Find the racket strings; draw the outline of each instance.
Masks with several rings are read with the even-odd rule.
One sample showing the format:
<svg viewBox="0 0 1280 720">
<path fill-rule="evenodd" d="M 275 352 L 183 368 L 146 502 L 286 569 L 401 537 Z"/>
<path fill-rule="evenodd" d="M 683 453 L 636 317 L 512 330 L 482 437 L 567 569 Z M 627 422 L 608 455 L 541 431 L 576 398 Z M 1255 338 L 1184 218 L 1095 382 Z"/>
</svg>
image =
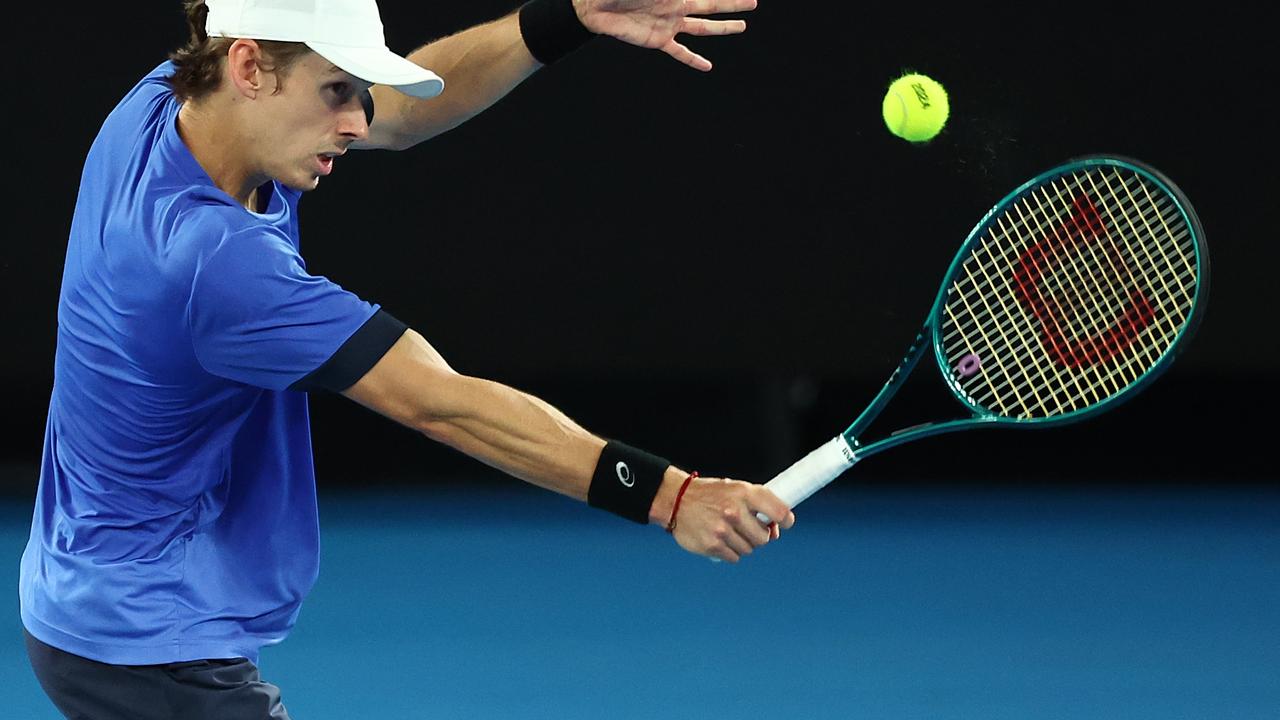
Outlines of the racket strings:
<svg viewBox="0 0 1280 720">
<path fill-rule="evenodd" d="M 1022 297 L 1023 301 L 1037 310 L 1036 320 L 1047 326 L 1041 329 L 1050 334 L 1046 346 L 1055 351 L 1055 366 L 1062 367 L 1069 365 L 1084 365 L 1078 359 L 1080 354 L 1089 355 L 1084 352 L 1079 353 L 1071 352 L 1067 357 L 1058 346 L 1065 342 L 1061 337 L 1054 339 L 1052 334 L 1065 335 L 1061 326 L 1066 321 L 1074 320 L 1077 326 L 1087 321 L 1090 326 L 1099 326 L 1097 307 L 1082 306 L 1078 304 L 1068 306 L 1073 310 L 1071 316 L 1056 310 L 1047 314 L 1041 304 L 1043 295 L 1038 291 L 1038 286 L 1033 286 L 1037 291 L 1034 298 Z M 1100 393 L 1115 392 L 1122 388 L 1127 380 L 1137 378 L 1132 374 L 1118 382 L 1114 378 L 1095 374 L 1094 378 L 1085 378 L 1093 382 L 1085 387 L 1077 377 L 1074 384 L 1078 390 L 1075 396 L 1067 399 L 1073 401 L 1087 400 L 1095 402 L 1103 397 Z M 1093 253 L 1091 257 L 1079 256 L 1067 267 L 1079 269 L 1081 259 L 1091 260 L 1092 270 L 1096 275 L 1098 266 L 1102 265 L 1097 253 Z M 1107 264 L 1111 266 L 1104 274 L 1113 278 L 1127 274 L 1116 267 L 1117 263 L 1113 257 Z M 1061 250 L 1063 229 L 1055 227 L 1057 234 L 1055 238 L 1059 244 L 1054 254 L 1057 261 L 1062 262 Z M 1073 289 L 1079 280 L 1067 274 L 1068 282 L 1061 284 L 1058 289 Z M 1027 207 L 1036 204 L 1036 210 L 1043 210 L 1044 192 L 1036 203 L 1026 202 Z M 1025 260 L 1027 249 L 1025 243 L 1018 243 L 1017 247 L 1023 251 Z M 1114 332 L 1115 337 L 1131 339 L 1132 333 L 1128 337 Z M 1098 347 L 1086 348 L 1096 354 Z M 1096 368 L 1096 357 L 1090 364 Z M 1090 312 L 1080 313 L 1081 307 Z M 1027 214 L 1024 210 L 1022 217 L 1025 221 Z M 1123 372 L 1126 366 L 1121 365 L 1119 369 Z M 1043 368 L 1045 363 L 1039 363 L 1038 367 Z M 1018 289 L 1025 291 L 1025 285 Z M 1061 376 L 1060 372 L 1054 374 Z"/>
<path fill-rule="evenodd" d="M 1139 260 L 1138 268 L 1161 268 L 1160 272 L 1141 272 L 1139 277 L 1130 276 L 1128 289 L 1131 302 L 1128 311 L 1119 326 L 1126 336 L 1132 331 L 1130 319 L 1135 309 L 1148 315 L 1142 325 L 1154 324 L 1145 346 L 1139 347 L 1131 363 L 1118 365 L 1117 369 L 1137 369 L 1137 362 L 1145 368 L 1155 364 L 1166 349 L 1172 345 L 1189 316 L 1194 297 L 1194 280 L 1189 286 L 1176 271 L 1180 269 L 1190 271 L 1194 279 L 1194 269 L 1186 253 L 1169 254 L 1163 243 L 1143 242 L 1133 242 L 1141 237 L 1160 238 L 1169 236 L 1170 229 L 1163 215 L 1156 216 L 1160 222 L 1154 228 L 1148 215 L 1139 215 L 1137 220 L 1130 216 L 1129 209 L 1139 203 L 1151 204 L 1150 188 L 1142 183 L 1123 183 L 1119 192 L 1114 188 L 1112 175 L 1099 173 L 1084 176 L 1096 193 L 1102 192 L 1095 182 L 1101 179 L 1109 193 L 1126 197 L 1127 202 L 1103 207 L 1112 226 L 1121 229 L 1115 234 L 1124 245 L 1128 255 Z M 1166 307 L 1173 304 L 1173 312 L 1157 313 L 1156 307 Z M 1139 198 L 1132 195 L 1135 186 L 1144 193 Z M 1133 227 L 1136 235 L 1125 231 Z M 1116 210 L 1120 210 L 1121 218 L 1115 215 Z M 1152 254 L 1153 246 L 1159 257 Z M 1138 373 L 1130 382 L 1142 374 Z"/>
<path fill-rule="evenodd" d="M 996 257 L 990 254 L 990 250 L 993 244 L 989 243 L 977 249 L 975 253 L 980 256 L 984 248 L 988 253 L 989 257 L 987 261 L 982 264 L 984 270 L 992 264 L 1009 263 L 1008 259 L 1004 257 Z M 1009 235 L 1018 230 L 1018 228 L 1009 226 L 1001 218 L 993 232 Z M 1194 268 L 1189 267 L 1184 273 L 1177 277 L 1185 289 L 1187 282 L 1194 282 Z M 982 288 L 975 283 L 971 283 L 968 291 L 962 290 L 965 296 L 977 294 Z M 1006 322 L 1016 318 L 1013 313 L 1009 313 L 1006 306 L 1005 310 L 1007 314 L 1004 318 Z M 1188 234 L 1184 227 L 1181 233 L 1173 233 L 1182 239 L 1186 239 Z M 992 284 L 989 274 L 984 274 L 988 284 Z M 1188 293 L 1192 292 L 1192 288 L 1187 288 Z M 952 289 L 959 289 L 959 284 Z"/>
<path fill-rule="evenodd" d="M 1097 388 L 1091 388 L 1092 394 L 1095 401 L 1102 397 L 1098 393 Z M 1120 384 L 1115 382 L 1113 379 L 1110 385 L 1111 392 L 1116 390 L 1120 388 Z M 1106 378 L 1101 377 L 1097 377 L 1093 379 L 1099 383 L 1106 384 Z M 1082 316 L 1077 310 L 1074 316 L 1074 317 L 1078 323 Z M 1025 243 L 1019 243 L 1015 246 L 1019 249 L 1025 249 Z M 1021 214 L 1021 219 L 1023 219 L 1025 225 L 1025 220 L 1027 220 L 1027 213 L 1024 212 L 1022 216 Z M 1010 228 L 1006 224 L 1001 226 L 1008 232 Z M 1094 263 L 1097 263 L 1097 254 L 1092 255 L 1094 259 Z M 1111 270 L 1111 274 L 1120 274 L 1115 270 Z M 1116 315 L 1114 309 L 1112 309 L 1112 315 Z M 1043 368 L 1043 364 L 1038 364 L 1039 368 Z M 1076 380 L 1076 386 L 1079 386 L 1079 380 Z M 1096 319 L 1092 324 L 1098 324 Z M 1121 366 L 1120 370 L 1124 370 L 1124 366 Z M 1096 316 L 1096 311 L 1094 311 L 1094 316 Z M 1125 379 L 1133 379 L 1131 377 Z M 1074 306 L 1078 309 L 1079 306 Z M 1034 346 L 1029 346 L 1032 347 L 1034 351 Z M 1077 262 L 1076 265 L 1080 265 Z"/>
<path fill-rule="evenodd" d="M 993 220 L 954 276 L 943 311 L 943 346 L 949 365 L 967 375 L 956 380 L 973 401 L 1006 416 L 1040 417 L 1074 411 L 1115 395 L 1140 378 L 1168 351 L 1189 318 L 1198 279 L 1193 237 L 1178 206 L 1167 192 L 1134 172 L 1114 167 L 1103 167 L 1053 179 L 1028 192 Z"/>
<path fill-rule="evenodd" d="M 1133 336 L 1127 317 L 1119 318 L 1112 296 L 1125 292 L 1132 278 L 1121 258 L 1115 257 L 1113 246 L 1100 255 L 1094 250 L 1098 240 L 1106 234 L 1096 208 L 1086 195 L 1065 199 L 1058 193 L 1058 203 L 1046 198 L 1045 187 L 1037 194 L 1031 194 L 1037 213 L 1046 222 L 1053 222 L 1052 209 L 1055 205 L 1073 208 L 1066 223 L 1051 225 L 1050 253 L 1045 252 L 1046 243 L 1038 243 L 1023 250 L 1013 275 L 1020 302 L 1031 309 L 1041 331 L 1041 341 L 1050 357 L 1050 367 L 1062 369 L 1086 367 L 1097 368 L 1100 362 L 1115 355 Z M 1077 393 L 1071 400 L 1082 400 L 1090 394 L 1094 403 L 1104 396 L 1119 391 L 1127 382 L 1117 385 L 1114 379 L 1094 373 L 1091 384 L 1082 385 L 1080 377 L 1074 377 Z M 1063 372 L 1054 372 L 1055 378 L 1061 380 Z"/>
<path fill-rule="evenodd" d="M 1019 320 L 1025 325 L 1030 322 L 1025 307 L 1014 301 L 1012 289 L 1007 292 L 983 294 L 979 291 L 972 292 L 973 296 L 998 298 L 999 313 L 989 311 L 985 317 L 1008 320 L 992 323 L 999 330 L 1006 353 L 991 353 L 994 343 L 990 342 L 989 326 L 980 327 L 977 335 L 982 339 L 981 350 L 999 362 L 1002 380 L 1013 379 L 998 405 L 1002 414 L 1032 417 L 1065 411 L 1059 394 L 1046 392 L 1032 381 L 1054 371 L 1052 366 L 1030 343 L 1024 328 L 1018 325 Z M 979 289 L 997 284 L 990 269 L 993 265 L 985 263 L 975 263 L 982 272 L 983 282 L 972 281 L 972 285 Z M 1008 371 L 1008 362 L 1000 359 L 1006 356 L 1011 357 L 1019 370 L 1016 375 Z M 995 261 L 991 243 L 977 249 L 985 249 L 989 260 Z M 972 342 L 966 342 L 969 353 L 980 352 Z M 986 387 L 991 388 L 999 387 L 997 382 L 987 377 Z M 1024 409 L 1021 414 L 1012 412 L 1014 403 Z M 970 311 L 969 317 L 983 317 Z M 1010 233 L 1002 223 L 1006 238 Z M 989 402 L 992 398 L 984 397 L 983 402 Z M 966 309 L 971 309 L 966 298 Z M 994 273 L 996 278 L 1001 277 L 1000 273 Z M 1016 342 L 1008 341 L 1011 335 Z"/>
<path fill-rule="evenodd" d="M 1019 243 L 1018 248 L 1024 252 L 1027 250 L 1027 246 L 1025 246 L 1025 243 Z M 1027 219 L 1027 213 L 1024 212 L 1022 216 L 1021 214 L 1021 219 L 1023 219 L 1025 224 L 1025 219 Z M 1095 253 L 1093 257 L 1094 259 L 1094 264 L 1097 264 L 1097 256 Z M 1038 363 L 1037 365 L 1039 369 L 1043 369 L 1043 363 Z M 1075 317 L 1076 321 L 1080 319 L 1080 315 L 1076 313 Z M 1112 269 L 1111 272 L 1112 274 L 1116 274 L 1116 269 Z M 1115 384 L 1112 384 L 1112 389 L 1115 389 Z M 1079 265 L 1079 261 L 1076 261 L 1075 265 Z M 1114 266 L 1114 263 L 1111 264 Z M 1096 324 L 1096 322 L 1093 323 Z"/>
<path fill-rule="evenodd" d="M 1186 312 L 1156 313 L 1150 307 L 1151 317 L 1146 324 L 1155 323 L 1153 342 L 1149 343 L 1145 355 L 1153 362 L 1158 356 L 1152 357 L 1150 351 L 1157 347 L 1163 348 L 1172 343 L 1187 318 L 1194 295 L 1194 268 L 1188 259 L 1194 252 L 1179 252 L 1175 257 L 1168 253 L 1166 243 L 1142 241 L 1143 238 L 1177 237 L 1171 232 L 1166 213 L 1152 213 L 1134 214 L 1133 209 L 1138 206 L 1154 205 L 1148 187 L 1140 183 L 1140 178 L 1135 175 L 1135 182 L 1122 185 L 1123 195 L 1115 189 L 1112 177 L 1102 174 L 1085 176 L 1095 193 L 1103 193 L 1095 181 L 1100 178 L 1106 183 L 1109 192 L 1128 201 L 1102 206 L 1110 226 L 1117 230 L 1109 235 L 1113 241 L 1117 239 L 1124 245 L 1124 254 L 1137 259 L 1136 263 L 1123 263 L 1123 273 L 1117 271 L 1126 281 L 1124 289 L 1132 310 L 1136 294 L 1148 302 L 1159 301 L 1161 306 L 1168 307 L 1168 301 L 1183 297 Z M 1192 287 L 1179 275 L 1177 259 L 1182 261 L 1182 267 L 1189 275 Z M 1143 197 L 1135 197 L 1132 192 L 1135 184 L 1144 192 Z M 1123 261 L 1118 253 L 1111 253 L 1107 256 Z M 1170 278 L 1178 281 L 1176 289 L 1170 285 Z M 1157 259 L 1152 253 L 1153 247 L 1161 253 Z M 1158 221 L 1158 229 L 1152 225 L 1153 218 Z M 1189 240 L 1189 233 L 1183 232 L 1182 237 Z M 1190 251 L 1192 247 L 1187 242 L 1186 249 Z"/>
<path fill-rule="evenodd" d="M 1067 282 L 1057 281 L 1057 288 L 1051 288 L 1049 293 L 1043 293 L 1037 283 L 1030 283 L 1030 290 L 1023 292 L 1024 297 L 1015 297 L 1015 301 L 1002 305 L 1007 313 L 1011 305 L 1025 323 L 1033 321 L 1026 309 L 1029 303 L 1041 315 L 1046 315 L 1054 321 L 1052 330 L 1061 333 L 1060 313 L 1049 308 L 1046 295 L 1051 298 L 1054 289 L 1060 294 L 1067 292 L 1077 297 L 1082 293 L 1075 288 L 1075 279 L 1067 275 Z M 1020 391 L 1029 386 L 1033 391 L 1037 387 L 1030 383 L 1031 379 L 1053 373 L 1059 376 L 1051 362 L 1037 353 L 1026 330 L 1021 328 L 1018 335 L 1021 345 L 1014 350 L 1031 358 L 1034 362 L 1034 374 L 1024 373 L 1028 381 L 1014 387 L 1014 391 Z M 1048 264 L 1049 258 L 1041 256 L 1037 258 L 1031 251 L 1038 246 L 1029 247 L 1024 243 L 1012 243 L 1011 247 L 1020 252 L 1019 259 L 1034 268 L 1038 277 L 1042 275 L 1041 264 Z M 1037 412 L 1026 415 L 1038 415 L 1064 411 L 1060 394 L 1049 394 L 1054 401 L 1052 410 L 1048 410 L 1048 404 L 1044 402 L 1037 403 Z M 1044 205 L 1038 198 L 1033 212 L 1029 213 L 1022 207 L 1015 207 L 1022 225 L 1029 226 L 1036 211 L 1044 215 Z M 1052 260 L 1059 262 L 1057 247 L 1067 245 L 1059 229 L 1054 227 Z M 1002 221 L 1000 226 L 1006 238 L 1014 237 L 1012 230 Z M 1069 320 L 1079 327 L 1083 320 L 1077 312 Z M 1082 393 L 1089 389 L 1075 380 L 1076 388 Z M 1097 318 L 1089 318 L 1089 324 L 1098 325 Z M 992 257 L 991 244 L 987 244 L 988 257 Z M 1024 290 L 1025 283 L 1016 290 Z"/>
<path fill-rule="evenodd" d="M 993 325 L 1003 346 L 1015 350 L 1011 353 L 994 355 L 998 373 L 1004 377 L 1031 377 L 1044 371 L 1038 364 L 1040 357 L 1019 351 L 1019 341 L 1025 346 L 1025 341 L 1012 325 L 1004 322 Z M 973 293 L 973 298 L 962 294 L 958 296 L 967 317 L 976 317 L 981 314 L 974 306 L 980 302 L 981 312 L 992 318 L 1012 316 L 1002 294 Z M 1032 407 L 1043 407 L 1045 402 L 1037 388 L 1025 382 L 1014 388 L 1011 397 L 1022 410 L 1024 415 L 1032 415 Z M 979 263 L 974 264 L 982 279 L 977 278 L 972 267 L 967 263 L 963 268 L 970 283 L 975 287 L 994 284 L 986 265 Z M 986 341 L 981 349 L 965 335 L 961 339 L 968 356 L 981 357 L 983 350 L 992 344 Z M 991 375 L 979 362 L 978 369 L 988 386 L 995 384 Z M 952 321 L 957 321 L 948 304 L 944 310 Z M 984 340 L 988 338 L 985 327 L 981 336 Z M 1010 366 L 1017 372 L 1011 372 Z"/>
<path fill-rule="evenodd" d="M 1145 281 L 1157 280 L 1160 286 L 1156 295 L 1163 300 L 1181 298 L 1185 300 L 1187 312 L 1175 321 L 1175 315 L 1164 315 L 1163 324 L 1170 343 L 1175 338 L 1187 316 L 1195 296 L 1194 288 L 1195 268 L 1193 264 L 1194 253 L 1178 253 L 1172 258 L 1163 243 L 1137 242 L 1138 247 L 1141 251 L 1140 268 L 1161 268 L 1161 272 L 1143 272 L 1141 279 Z M 1126 183 L 1121 187 L 1130 202 L 1117 205 L 1123 215 L 1123 223 L 1112 214 L 1112 207 L 1105 207 L 1112 225 L 1120 229 L 1117 235 L 1125 244 L 1127 252 L 1136 258 L 1139 254 L 1133 250 L 1132 240 L 1137 239 L 1125 230 L 1135 228 L 1142 237 L 1166 237 L 1172 234 L 1164 214 L 1154 216 L 1158 221 L 1158 227 L 1151 226 L 1152 215 L 1139 215 L 1136 221 L 1128 215 L 1129 208 L 1141 202 L 1146 205 L 1152 204 L 1149 187 L 1141 183 L 1137 183 L 1144 196 L 1136 199 L 1132 194 L 1133 185 Z M 1118 193 L 1112 186 L 1110 177 L 1098 174 L 1107 185 L 1107 191 L 1113 194 Z M 1161 254 L 1158 258 L 1152 255 L 1153 246 Z M 1092 184 L 1096 177 L 1091 175 L 1086 177 Z M 1170 278 L 1176 281 L 1176 288 L 1169 284 Z M 1101 192 L 1094 184 L 1094 192 Z M 1173 273 L 1162 271 L 1173 269 Z M 1177 273 L 1180 268 L 1185 274 Z M 1137 221 L 1141 221 L 1142 225 L 1138 227 Z"/>
<path fill-rule="evenodd" d="M 1062 365 L 1095 364 L 1112 348 L 1086 341 L 1083 347 L 1071 346 L 1066 337 L 1091 338 L 1102 333 L 1120 320 L 1121 310 L 1131 298 L 1132 272 L 1111 247 L 1098 251 L 1096 240 L 1104 231 L 1094 227 L 1097 211 L 1091 203 L 1077 201 L 1070 222 L 1075 228 L 1055 228 L 1051 254 L 1047 256 L 1041 245 L 1031 246 L 1019 259 L 1023 277 L 1015 276 L 1023 302 L 1030 305 L 1040 322 L 1048 326 L 1055 363 Z M 1051 271 L 1056 266 L 1060 272 Z"/>
<path fill-rule="evenodd" d="M 1024 409 L 1023 416 L 1035 416 L 1064 410 L 1060 394 L 1049 394 L 1052 404 L 1051 409 L 1032 380 L 1054 372 L 1053 365 L 1039 353 L 1024 328 L 1033 321 L 1024 304 L 1004 298 L 1013 298 L 1014 293 L 1006 283 L 1005 293 L 987 293 L 999 299 L 1001 314 L 990 313 L 987 317 L 1022 321 L 1022 327 L 1012 328 L 1018 343 L 1005 343 L 1004 348 L 1013 350 L 1011 354 L 1017 361 L 1023 382 L 1013 384 L 1006 397 L 1013 396 Z M 980 260 L 982 251 L 987 255 L 987 262 L 974 263 L 983 271 L 984 284 L 973 283 L 975 296 L 983 297 L 982 289 L 997 284 L 993 277 L 1002 278 L 1004 273 L 992 272 L 990 268 L 1007 266 L 1011 261 L 1004 252 L 998 259 L 993 253 L 996 243 L 988 242 L 978 247 L 974 255 Z M 1017 225 L 1030 226 L 1032 219 L 1023 208 L 1015 207 L 1018 214 L 1017 223 L 1007 222 L 1005 218 L 1000 218 L 992 237 L 1005 240 L 1007 246 L 1024 254 L 1028 248 L 1026 244 L 1008 240 L 1017 237 Z M 1028 389 L 1035 397 L 1035 412 L 1028 408 L 1025 393 Z M 1006 327 L 1015 323 L 1002 322 L 994 324 L 1007 339 Z M 1012 414 L 1008 403 L 1001 403 L 1000 408 L 1001 413 Z M 988 339 L 987 327 L 981 327 L 978 332 L 983 339 Z M 989 351 L 994 345 L 989 341 L 982 344 Z M 1076 380 L 1078 390 L 1088 390 Z M 995 353 L 997 360 L 1003 353 Z M 1006 370 L 1004 377 L 1011 377 Z M 974 346 L 969 343 L 970 353 Z M 987 386 L 995 386 L 991 381 Z"/>
</svg>

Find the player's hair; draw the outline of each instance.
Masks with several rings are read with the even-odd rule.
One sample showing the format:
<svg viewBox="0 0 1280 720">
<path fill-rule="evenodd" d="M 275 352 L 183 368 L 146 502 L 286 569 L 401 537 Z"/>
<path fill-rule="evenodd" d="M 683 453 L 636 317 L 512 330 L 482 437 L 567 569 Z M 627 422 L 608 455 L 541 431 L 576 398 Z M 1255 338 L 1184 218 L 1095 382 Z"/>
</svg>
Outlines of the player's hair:
<svg viewBox="0 0 1280 720">
<path fill-rule="evenodd" d="M 169 81 L 176 95 L 184 101 L 197 100 L 215 91 L 220 85 L 223 65 L 229 48 L 235 42 L 236 38 L 208 37 L 205 30 L 208 11 L 205 0 L 183 0 L 190 34 L 187 44 L 171 53 L 169 57 L 177 69 Z M 313 51 L 303 43 L 257 40 L 258 45 L 272 64 L 262 68 L 277 75 L 277 93 L 294 63 Z"/>
</svg>

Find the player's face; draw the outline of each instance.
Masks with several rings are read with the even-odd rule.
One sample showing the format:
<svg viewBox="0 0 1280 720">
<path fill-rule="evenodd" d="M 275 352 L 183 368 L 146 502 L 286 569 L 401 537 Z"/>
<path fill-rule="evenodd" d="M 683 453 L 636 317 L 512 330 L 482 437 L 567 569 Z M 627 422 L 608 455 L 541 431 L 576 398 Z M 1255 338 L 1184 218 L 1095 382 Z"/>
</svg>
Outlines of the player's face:
<svg viewBox="0 0 1280 720">
<path fill-rule="evenodd" d="M 350 144 L 368 136 L 368 126 L 359 95 L 371 85 L 341 70 L 314 53 L 310 53 L 297 61 L 284 78 L 279 93 L 265 93 L 258 139 L 259 155 L 265 173 L 291 187 L 303 191 L 315 189 L 320 179 L 332 172 L 335 157 L 344 153 Z"/>
</svg>

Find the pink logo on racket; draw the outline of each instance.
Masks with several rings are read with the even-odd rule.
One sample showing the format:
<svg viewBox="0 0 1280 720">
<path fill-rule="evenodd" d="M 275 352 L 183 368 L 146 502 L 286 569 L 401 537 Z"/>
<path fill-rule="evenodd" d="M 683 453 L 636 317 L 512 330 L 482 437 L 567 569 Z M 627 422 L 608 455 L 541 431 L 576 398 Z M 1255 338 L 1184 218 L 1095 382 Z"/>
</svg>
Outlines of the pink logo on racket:
<svg viewBox="0 0 1280 720">
<path fill-rule="evenodd" d="M 981 368 L 981 357 L 974 353 L 970 353 L 962 357 L 953 369 L 955 376 L 961 380 L 967 379 L 977 374 Z"/>
</svg>

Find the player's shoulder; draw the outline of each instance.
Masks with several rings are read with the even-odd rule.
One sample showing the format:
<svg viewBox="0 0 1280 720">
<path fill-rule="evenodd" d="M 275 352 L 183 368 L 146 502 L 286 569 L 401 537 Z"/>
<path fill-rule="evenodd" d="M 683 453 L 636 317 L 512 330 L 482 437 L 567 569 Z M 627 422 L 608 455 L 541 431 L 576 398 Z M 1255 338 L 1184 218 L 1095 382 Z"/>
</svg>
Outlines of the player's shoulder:
<svg viewBox="0 0 1280 720">
<path fill-rule="evenodd" d="M 158 64 L 141 79 L 138 84 L 139 87 L 162 86 L 171 89 L 169 81 L 176 72 L 176 66 L 172 61 L 167 60 Z"/>
<path fill-rule="evenodd" d="M 295 245 L 282 228 L 227 201 L 227 197 L 215 188 L 196 186 L 180 190 L 173 199 L 175 210 L 170 238 L 174 251 L 190 258 L 206 268 L 232 266 L 245 268 L 255 265 L 266 267 L 290 266 L 302 262 Z"/>
<path fill-rule="evenodd" d="M 173 153 L 165 151 L 166 133 L 181 106 L 167 83 L 163 64 L 144 77 L 118 102 L 104 120 L 88 152 L 82 187 L 91 191 L 124 183 L 126 187 L 135 187 L 157 167 L 155 159 L 170 159 Z"/>
<path fill-rule="evenodd" d="M 176 66 L 172 61 L 166 60 L 156 66 L 139 80 L 130 93 L 173 95 L 173 89 L 170 81 L 176 71 Z"/>
<path fill-rule="evenodd" d="M 169 81 L 175 70 L 173 62 L 167 61 L 155 67 L 134 84 L 110 113 L 108 123 L 112 117 L 129 116 L 129 122 L 136 124 L 142 119 L 136 116 L 155 116 L 170 102 L 177 102 Z"/>
<path fill-rule="evenodd" d="M 173 208 L 173 235 L 191 243 L 215 246 L 220 246 L 233 239 L 238 243 L 275 244 L 281 241 L 292 247 L 287 234 L 281 229 L 227 200 L 226 196 L 215 188 L 201 185 L 180 188 L 170 197 Z"/>
</svg>

